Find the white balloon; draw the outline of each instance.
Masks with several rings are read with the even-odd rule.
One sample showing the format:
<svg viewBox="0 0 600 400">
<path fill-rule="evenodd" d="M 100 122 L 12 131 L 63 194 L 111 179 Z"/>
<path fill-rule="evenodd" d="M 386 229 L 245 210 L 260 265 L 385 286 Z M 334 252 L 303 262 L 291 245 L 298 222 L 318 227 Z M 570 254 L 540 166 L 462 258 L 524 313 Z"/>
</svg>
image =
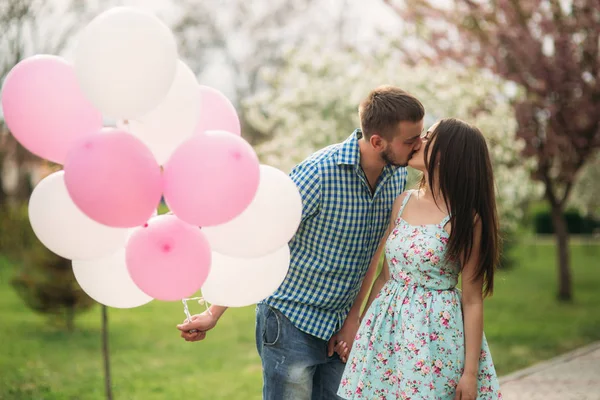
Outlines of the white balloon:
<svg viewBox="0 0 600 400">
<path fill-rule="evenodd" d="M 123 127 L 142 140 L 152 151 L 159 164 L 164 164 L 173 152 L 184 140 L 193 135 L 200 116 L 200 89 L 195 75 L 185 63 L 178 61 L 177 73 L 170 89 L 166 97 L 160 105 L 144 116 L 119 123 L 120 127 Z"/>
<path fill-rule="evenodd" d="M 126 262 L 125 249 L 123 248 L 114 253 L 106 257 L 90 260 L 74 260 L 72 263 L 74 275 L 81 288 L 92 298 L 98 302 L 107 306 L 117 308 L 131 308 L 143 305 L 153 300 L 153 298 L 144 293 L 135 284 L 128 273 Z"/>
<path fill-rule="evenodd" d="M 271 166 L 260 165 L 260 180 L 257 193 L 251 204 L 238 217 L 224 224 L 210 227 L 203 227 L 203 231 L 207 237 L 213 249 L 220 253 L 237 257 L 258 257 L 272 252 L 290 241 L 300 224 L 302 213 L 302 200 L 299 192 L 295 184 L 287 174 Z"/>
<path fill-rule="evenodd" d="M 44 178 L 33 190 L 29 203 L 29 219 L 34 232 L 40 241 L 50 250 L 58 255 L 68 259 L 91 259 L 103 256 L 114 252 L 125 245 L 127 238 L 127 229 L 108 227 L 93 220 L 80 211 L 69 196 L 64 180 L 64 171 L 58 171 Z"/>
<path fill-rule="evenodd" d="M 177 64 L 177 47 L 172 33 L 168 27 L 152 14 L 128 7 L 116 7 L 101 14 L 89 23 L 81 33 L 75 50 L 74 65 L 79 82 L 85 95 L 106 117 L 128 119 L 141 116 L 159 105 L 167 94 L 175 76 Z"/>
<path fill-rule="evenodd" d="M 289 269 L 290 257 L 289 246 L 285 246 L 272 253 L 262 257 L 245 259 L 226 256 L 213 252 L 211 270 L 207 279 L 202 288 L 202 295 L 209 303 L 230 307 L 242 307 L 256 303 L 269 296 L 277 290 L 285 278 Z"/>
</svg>

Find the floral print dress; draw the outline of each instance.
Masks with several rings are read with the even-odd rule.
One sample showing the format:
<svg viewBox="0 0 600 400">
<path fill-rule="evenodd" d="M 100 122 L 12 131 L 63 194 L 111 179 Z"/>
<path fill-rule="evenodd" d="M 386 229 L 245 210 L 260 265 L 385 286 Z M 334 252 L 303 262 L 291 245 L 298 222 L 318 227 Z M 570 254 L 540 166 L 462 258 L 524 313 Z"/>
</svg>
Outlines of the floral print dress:
<svg viewBox="0 0 600 400">
<path fill-rule="evenodd" d="M 346 399 L 400 399 L 454 400 L 456 387 L 462 375 L 465 353 L 463 318 L 460 295 L 457 287 L 459 272 L 459 264 L 444 261 L 444 257 L 449 237 L 443 226 L 450 220 L 448 216 L 439 224 L 412 226 L 400 217 L 411 195 L 409 191 L 403 203 L 394 228 L 386 242 L 385 252 L 391 276 L 368 310 L 357 333 L 339 389 L 338 395 Z M 498 381 L 486 339 L 484 334 L 481 350 L 478 381 L 478 399 L 501 399 Z"/>
</svg>

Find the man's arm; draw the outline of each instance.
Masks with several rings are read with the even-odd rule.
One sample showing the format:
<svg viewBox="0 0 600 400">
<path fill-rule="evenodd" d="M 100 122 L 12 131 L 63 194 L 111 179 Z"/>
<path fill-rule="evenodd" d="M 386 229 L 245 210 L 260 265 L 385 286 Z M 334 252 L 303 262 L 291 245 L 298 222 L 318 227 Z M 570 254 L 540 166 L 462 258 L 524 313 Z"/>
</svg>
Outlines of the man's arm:
<svg viewBox="0 0 600 400">
<path fill-rule="evenodd" d="M 303 163 L 294 168 L 290 176 L 299 190 L 303 204 L 302 217 L 300 227 L 306 221 L 318 213 L 320 209 L 321 194 L 321 186 L 320 175 L 317 167 L 309 163 Z M 206 332 L 215 327 L 221 317 L 228 307 L 212 305 L 208 310 L 202 313 L 192 316 L 191 321 L 185 321 L 176 327 L 181 331 L 181 337 L 188 341 L 193 342 L 203 340 L 206 336 Z M 194 332 L 189 332 L 192 330 L 197 330 Z"/>
<path fill-rule="evenodd" d="M 192 342 L 203 340 L 206 336 L 206 332 L 214 328 L 220 318 L 229 307 L 211 305 L 208 310 L 200 314 L 193 315 L 190 321 L 185 320 L 184 323 L 177 325 L 177 329 L 181 330 L 181 337 L 187 341 Z M 196 330 L 193 332 L 189 331 Z"/>
</svg>

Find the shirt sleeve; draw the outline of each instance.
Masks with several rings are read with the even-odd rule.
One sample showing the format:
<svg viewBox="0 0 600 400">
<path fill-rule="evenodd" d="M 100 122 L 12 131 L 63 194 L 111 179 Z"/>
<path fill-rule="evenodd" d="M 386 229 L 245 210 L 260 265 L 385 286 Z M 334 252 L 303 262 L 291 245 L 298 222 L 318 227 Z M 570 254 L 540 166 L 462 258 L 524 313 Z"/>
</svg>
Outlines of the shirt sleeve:
<svg viewBox="0 0 600 400">
<path fill-rule="evenodd" d="M 293 169 L 290 175 L 292 181 L 296 184 L 301 196 L 303 205 L 302 212 L 302 217 L 301 221 L 303 222 L 319 213 L 320 208 L 321 196 L 321 181 L 319 172 L 317 167 L 312 164 L 305 163 L 297 166 Z"/>
</svg>

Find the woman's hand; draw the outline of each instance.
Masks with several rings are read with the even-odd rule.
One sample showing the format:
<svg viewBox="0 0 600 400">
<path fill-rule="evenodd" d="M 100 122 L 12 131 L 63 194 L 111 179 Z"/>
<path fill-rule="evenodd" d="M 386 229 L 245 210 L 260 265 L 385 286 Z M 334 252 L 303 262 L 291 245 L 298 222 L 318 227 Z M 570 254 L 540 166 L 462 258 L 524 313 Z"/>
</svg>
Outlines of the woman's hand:
<svg viewBox="0 0 600 400">
<path fill-rule="evenodd" d="M 478 386 L 477 377 L 475 374 L 463 374 L 457 386 L 456 391 L 455 400 L 476 400 L 477 396 L 477 390 Z"/>
<path fill-rule="evenodd" d="M 360 319 L 349 316 L 344 323 L 342 327 L 330 340 L 328 344 L 328 356 L 331 357 L 335 351 L 339 355 L 342 362 L 346 362 L 354 341 L 355 337 L 360 325 Z"/>
</svg>

